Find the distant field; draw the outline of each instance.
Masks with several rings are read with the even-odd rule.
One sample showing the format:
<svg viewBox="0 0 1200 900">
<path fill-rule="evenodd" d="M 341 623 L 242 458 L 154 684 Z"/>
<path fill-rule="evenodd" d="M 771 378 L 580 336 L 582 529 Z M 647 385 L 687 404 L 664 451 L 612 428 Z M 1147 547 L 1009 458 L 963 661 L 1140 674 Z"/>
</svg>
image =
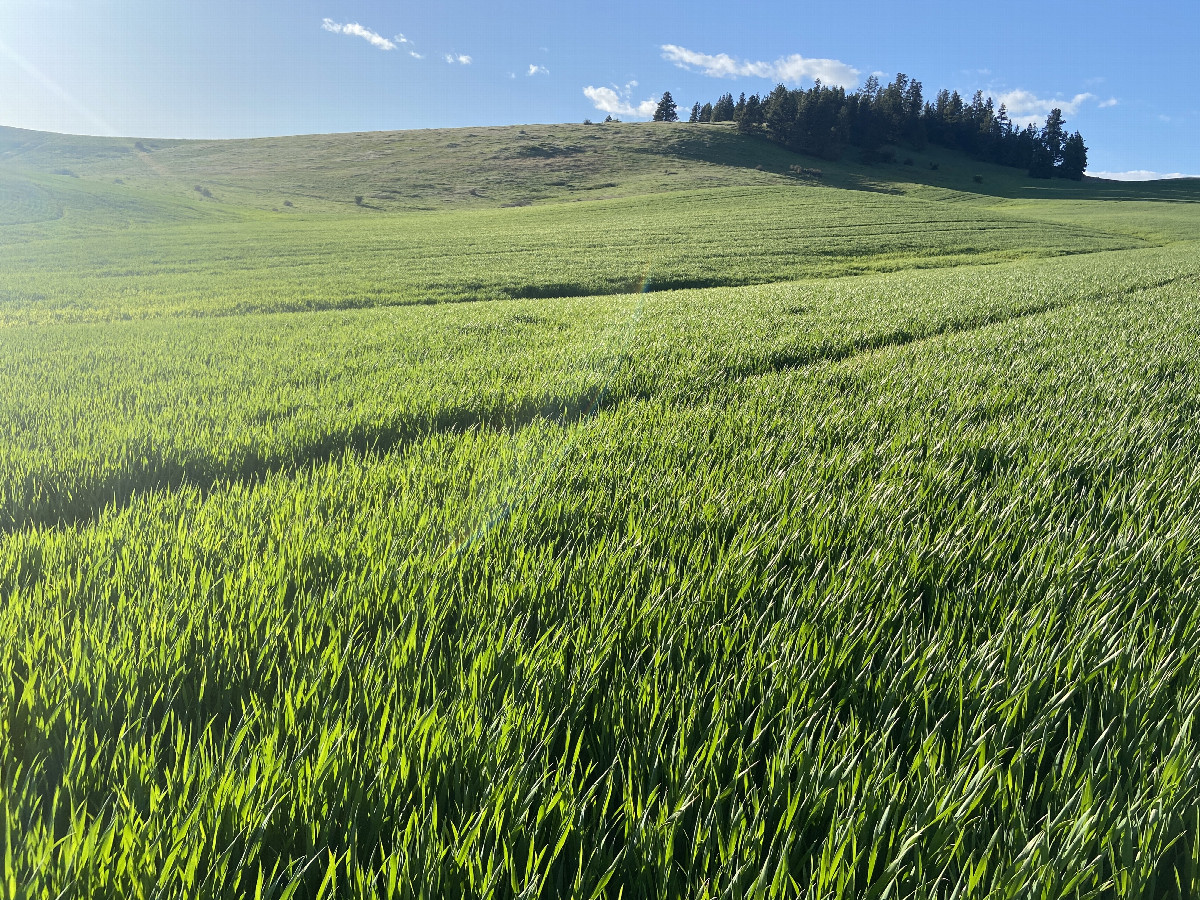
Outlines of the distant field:
<svg viewBox="0 0 1200 900">
<path fill-rule="evenodd" d="M 0 881 L 9 897 L 833 897 L 1196 896 L 1200 891 L 1200 575 L 1200 189 L 1033 183 L 990 169 L 979 194 L 961 158 L 868 169 L 741 147 L 731 132 L 622 131 L 610 153 L 530 156 L 519 139 L 581 146 L 602 129 L 531 127 L 345 138 L 343 171 L 331 137 L 220 144 L 57 138 L 0 130 Z M 334 195 L 359 183 L 458 181 L 466 162 L 436 163 L 449 142 L 510 196 L 545 189 L 532 207 L 469 195 L 433 213 L 390 198 L 363 209 Z M 574 183 L 611 180 L 611 199 L 574 203 Z M 306 184 L 315 209 L 278 207 L 284 183 Z M 790 177 L 789 165 L 822 166 L 819 184 Z M 574 182 L 553 186 L 550 163 L 567 159 Z M 407 175 L 395 155 L 421 159 Z"/>
<path fill-rule="evenodd" d="M 822 276 L 1152 246 L 1151 238 L 1098 230 L 1081 222 L 1048 223 L 971 204 L 948 204 L 880 194 L 808 186 L 733 188 L 585 204 L 380 217 L 272 219 L 125 229 L 97 242 L 90 232 L 67 239 L 48 237 L 0 246 L 0 322 L 87 321 L 166 315 L 209 315 L 535 297 L 583 296 L 688 287 L 743 285 Z"/>
</svg>

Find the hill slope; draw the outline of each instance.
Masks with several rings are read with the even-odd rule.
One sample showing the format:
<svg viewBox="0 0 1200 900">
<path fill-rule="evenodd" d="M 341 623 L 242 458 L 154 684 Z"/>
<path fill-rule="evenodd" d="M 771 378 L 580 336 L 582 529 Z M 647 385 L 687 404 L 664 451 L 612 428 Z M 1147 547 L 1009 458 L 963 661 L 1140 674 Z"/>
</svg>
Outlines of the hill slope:
<svg viewBox="0 0 1200 900">
<path fill-rule="evenodd" d="M 80 321 L 181 314 L 202 315 L 522 297 L 576 296 L 703 286 L 732 286 L 801 278 L 1162 245 L 1193 234 L 1190 202 L 1200 191 L 1190 183 L 1144 186 L 1034 182 L 1011 170 L 982 166 L 948 153 L 917 155 L 910 165 L 868 166 L 814 162 L 718 125 L 547 126 L 212 142 L 144 141 L 53 136 L 4 130 L 0 136 L 0 322 Z"/>
<path fill-rule="evenodd" d="M 285 137 L 230 141 L 180 141 L 74 137 L 0 127 L 0 169 L 42 174 L 68 173 L 92 184 L 120 179 L 131 188 L 165 192 L 193 202 L 188 193 L 198 184 L 220 194 L 225 202 L 269 209 L 289 200 L 305 209 L 343 210 L 360 195 L 375 208 L 391 210 L 494 206 L 516 203 L 576 200 L 738 185 L 776 185 L 794 180 L 793 166 L 820 170 L 822 183 L 841 188 L 911 192 L 925 186 L 983 195 L 1027 198 L 1075 196 L 1090 199 L 1200 199 L 1200 188 L 1194 180 L 1140 184 L 1113 182 L 1038 182 L 1013 169 L 989 165 L 937 148 L 921 153 L 899 150 L 896 164 L 868 166 L 855 163 L 853 150 L 843 162 L 830 162 L 794 154 L 764 140 L 739 136 L 731 126 L 646 123 L 592 125 L 541 125 Z"/>
<path fill-rule="evenodd" d="M 1200 428 L 1200 209 L 1193 186 L 1036 183 L 948 155 L 878 168 L 807 161 L 722 129 L 628 125 L 291 138 L 257 142 L 154 142 L 0 133 L 0 856 L 6 897 L 812 898 L 1082 896 L 1200 897 Z"/>
</svg>

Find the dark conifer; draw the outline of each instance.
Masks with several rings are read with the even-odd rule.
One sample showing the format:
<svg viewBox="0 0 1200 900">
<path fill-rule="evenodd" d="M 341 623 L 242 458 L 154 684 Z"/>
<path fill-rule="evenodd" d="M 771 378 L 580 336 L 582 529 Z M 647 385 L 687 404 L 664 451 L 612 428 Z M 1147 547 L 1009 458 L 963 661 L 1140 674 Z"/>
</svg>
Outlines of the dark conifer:
<svg viewBox="0 0 1200 900">
<path fill-rule="evenodd" d="M 1055 174 L 1054 158 L 1051 150 L 1040 137 L 1034 146 L 1029 168 L 1029 177 L 1049 179 Z"/>
<path fill-rule="evenodd" d="M 739 132 L 746 134 L 760 132 L 764 120 L 762 104 L 758 95 L 753 95 L 745 101 L 742 112 L 737 121 Z"/>
<path fill-rule="evenodd" d="M 653 116 L 653 121 L 660 122 L 673 122 L 678 121 L 677 106 L 669 91 L 665 91 Z"/>
<path fill-rule="evenodd" d="M 1064 141 L 1063 161 L 1059 171 L 1060 177 L 1078 181 L 1082 180 L 1087 167 L 1087 148 L 1080 132 L 1076 131 Z"/>
<path fill-rule="evenodd" d="M 712 104 L 692 108 L 693 121 L 736 122 L 741 133 L 764 131 L 770 139 L 790 149 L 836 159 L 847 145 L 863 149 L 863 159 L 883 162 L 895 154 L 888 144 L 900 144 L 919 150 L 931 143 L 961 150 L 977 159 L 1028 170 L 1035 177 L 1082 178 L 1086 168 L 1087 148 L 1078 132 L 1068 136 L 1060 108 L 1052 111 L 1042 129 L 1031 123 L 1022 128 L 1015 125 L 1006 107 L 977 90 L 968 104 L 957 91 L 940 90 L 932 103 L 925 101 L 922 83 L 901 73 L 884 88 L 873 75 L 858 90 L 848 94 L 842 87 L 828 87 L 818 81 L 808 90 L 790 89 L 781 83 L 767 97 L 740 97 L 736 103 L 729 92 Z"/>
<path fill-rule="evenodd" d="M 734 120 L 735 105 L 731 93 L 726 93 L 720 97 L 713 107 L 712 118 L 712 122 L 728 122 Z"/>
<path fill-rule="evenodd" d="M 1045 147 L 1052 161 L 1052 165 L 1056 169 L 1062 165 L 1064 148 L 1066 138 L 1063 115 L 1061 109 L 1056 108 L 1051 111 L 1041 132 L 1041 142 Z"/>
</svg>

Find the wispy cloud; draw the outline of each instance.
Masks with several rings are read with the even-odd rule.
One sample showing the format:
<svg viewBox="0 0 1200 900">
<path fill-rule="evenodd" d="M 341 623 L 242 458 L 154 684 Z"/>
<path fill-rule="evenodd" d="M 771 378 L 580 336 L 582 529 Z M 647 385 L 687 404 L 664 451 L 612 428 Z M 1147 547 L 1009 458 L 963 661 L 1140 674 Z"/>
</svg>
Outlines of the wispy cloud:
<svg viewBox="0 0 1200 900">
<path fill-rule="evenodd" d="M 607 113 L 632 117 L 649 118 L 654 114 L 659 101 L 651 97 L 634 105 L 630 98 L 632 91 L 637 85 L 637 81 L 631 81 L 621 89 L 588 86 L 583 88 L 583 92 L 598 111 Z"/>
<path fill-rule="evenodd" d="M 1109 172 L 1088 170 L 1086 174 L 1093 177 L 1121 181 L 1145 181 L 1184 178 L 1200 178 L 1200 175 L 1192 175 L 1181 173 L 1163 173 L 1147 170 L 1134 170 L 1122 172 Z"/>
<path fill-rule="evenodd" d="M 541 74 L 549 74 L 549 70 L 545 67 L 534 64 L 529 64 L 527 72 L 527 76 L 533 76 Z"/>
<path fill-rule="evenodd" d="M 449 53 L 444 56 L 445 61 L 450 64 L 470 65 L 472 62 L 472 57 L 465 54 L 461 54 Z"/>
<path fill-rule="evenodd" d="M 321 27 L 328 32 L 361 37 L 380 50 L 390 51 L 396 48 L 397 43 L 357 23 L 348 23 L 344 24 L 338 23 L 329 18 L 324 18 Z M 402 35 L 398 35 L 400 44 L 408 42 Z"/>
<path fill-rule="evenodd" d="M 1102 109 L 1115 107 L 1119 104 L 1119 100 L 1114 97 L 1098 103 L 1098 108 Z"/>
<path fill-rule="evenodd" d="M 1061 109 L 1065 117 L 1075 115 L 1082 107 L 1084 103 L 1097 99 L 1093 93 L 1080 93 L 1068 100 L 1060 98 L 1042 98 L 1029 91 L 1018 89 L 1001 95 L 997 102 L 1006 106 L 1009 115 L 1013 122 L 1022 125 L 1030 123 L 1038 124 L 1055 108 Z"/>
<path fill-rule="evenodd" d="M 795 84 L 805 80 L 821 80 L 823 84 L 851 87 L 859 83 L 860 70 L 838 60 L 809 58 L 794 54 L 771 62 L 743 60 L 724 54 L 706 54 L 671 44 L 661 46 L 663 58 L 682 68 L 721 78 L 754 77 Z"/>
</svg>

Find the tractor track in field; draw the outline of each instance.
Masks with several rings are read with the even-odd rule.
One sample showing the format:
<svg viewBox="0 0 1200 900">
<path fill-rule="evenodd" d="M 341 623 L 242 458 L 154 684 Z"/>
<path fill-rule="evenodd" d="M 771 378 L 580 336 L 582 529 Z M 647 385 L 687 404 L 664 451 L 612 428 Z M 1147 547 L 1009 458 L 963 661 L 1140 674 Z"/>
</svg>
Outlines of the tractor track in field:
<svg viewBox="0 0 1200 900">
<path fill-rule="evenodd" d="M 465 405 L 446 408 L 433 415 L 403 414 L 383 425 L 363 425 L 327 434 L 286 454 L 249 454 L 223 471 L 214 471 L 210 459 L 176 460 L 145 458 L 146 465 L 77 488 L 73 499 L 44 496 L 39 503 L 15 499 L 0 519 L 0 535 L 32 528 L 65 528 L 86 526 L 107 513 L 121 511 L 146 496 L 187 487 L 208 494 L 233 484 L 255 484 L 277 476 L 299 474 L 346 455 L 386 455 L 438 434 L 462 434 L 476 429 L 516 434 L 539 420 L 566 427 L 629 402 L 668 399 L 676 405 L 689 406 L 695 398 L 668 385 L 639 386 L 637 382 L 621 384 L 620 370 L 629 362 L 627 354 L 614 357 L 614 375 L 603 385 L 568 398 L 545 399 L 532 397 L 499 411 L 481 414 Z M 1102 291 L 1060 302 L 1047 302 L 1005 314 L 990 314 L 949 322 L 929 330 L 895 329 L 842 345 L 823 345 L 773 353 L 734 367 L 713 361 L 721 376 L 716 381 L 734 382 L 771 374 L 839 363 L 872 353 L 960 335 L 1085 304 L 1126 300 L 1179 282 L 1200 282 L 1197 275 L 1182 274 L 1131 288 L 1117 295 Z M 706 393 L 714 381 L 705 379 Z"/>
</svg>

